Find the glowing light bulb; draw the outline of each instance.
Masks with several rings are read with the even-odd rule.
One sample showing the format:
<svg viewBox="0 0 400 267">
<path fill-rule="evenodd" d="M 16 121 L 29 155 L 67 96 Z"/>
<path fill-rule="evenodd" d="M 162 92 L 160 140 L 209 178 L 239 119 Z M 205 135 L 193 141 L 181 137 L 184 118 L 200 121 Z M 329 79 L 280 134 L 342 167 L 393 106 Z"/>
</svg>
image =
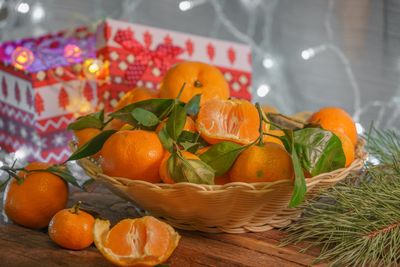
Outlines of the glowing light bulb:
<svg viewBox="0 0 400 267">
<path fill-rule="evenodd" d="M 257 90 L 257 95 L 260 97 L 264 97 L 268 94 L 270 90 L 270 86 L 266 84 L 263 84 L 259 86 Z"/>
<path fill-rule="evenodd" d="M 307 60 L 311 58 L 315 55 L 315 50 L 312 48 L 308 48 L 310 49 L 303 50 L 301 53 L 301 57 L 305 60 Z"/>
<path fill-rule="evenodd" d="M 25 2 L 20 2 L 22 3 L 19 3 L 17 7 L 16 6 L 17 11 L 24 14 L 28 13 L 30 9 L 30 5 L 29 4 Z"/>
<path fill-rule="evenodd" d="M 11 56 L 12 61 L 12 65 L 17 68 L 23 70 L 27 69 L 33 62 L 34 60 L 34 55 L 30 49 L 23 47 L 16 47 Z"/>
<path fill-rule="evenodd" d="M 103 65 L 101 61 L 97 59 L 91 58 L 90 59 L 86 59 L 83 64 L 83 71 L 87 78 L 95 78 L 100 75 Z"/>
<path fill-rule="evenodd" d="M 179 9 L 182 11 L 186 11 L 192 8 L 193 6 L 193 5 L 192 1 L 181 1 L 179 4 Z"/>
<path fill-rule="evenodd" d="M 361 124 L 357 122 L 358 123 L 355 123 L 357 134 L 361 135 L 362 134 L 364 133 L 364 128 Z"/>
<path fill-rule="evenodd" d="M 273 67 L 274 65 L 274 61 L 270 58 L 266 57 L 268 58 L 264 58 L 263 62 L 263 66 L 267 69 L 269 69 Z"/>
<path fill-rule="evenodd" d="M 81 55 L 82 55 L 82 51 L 80 47 L 74 44 L 67 44 L 64 48 L 64 57 L 70 62 L 74 62 L 80 59 Z"/>
</svg>

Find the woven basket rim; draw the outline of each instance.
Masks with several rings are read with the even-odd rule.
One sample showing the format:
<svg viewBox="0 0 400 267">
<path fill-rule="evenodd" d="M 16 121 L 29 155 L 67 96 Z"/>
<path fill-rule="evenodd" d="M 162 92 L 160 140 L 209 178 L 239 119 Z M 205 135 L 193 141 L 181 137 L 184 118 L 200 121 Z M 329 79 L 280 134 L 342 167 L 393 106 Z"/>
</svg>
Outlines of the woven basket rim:
<svg viewBox="0 0 400 267">
<path fill-rule="evenodd" d="M 187 182 L 183 182 L 171 184 L 161 183 L 153 183 L 142 180 L 134 180 L 122 177 L 113 177 L 102 173 L 100 167 L 88 159 L 78 160 L 83 169 L 87 172 L 89 169 L 94 175 L 95 173 L 94 179 L 107 180 L 115 184 L 119 184 L 125 186 L 142 186 L 156 190 L 178 190 L 183 187 L 189 188 L 200 191 L 213 191 L 232 190 L 236 190 L 237 188 L 251 190 L 268 190 L 268 188 L 282 184 L 291 183 L 293 184 L 292 180 L 287 179 L 270 182 L 247 183 L 243 182 L 232 182 L 222 185 L 218 185 L 196 184 Z M 352 162 L 350 166 L 325 173 L 322 173 L 316 176 L 309 178 L 305 178 L 307 185 L 322 178 L 324 179 L 328 176 L 336 176 L 339 174 L 352 171 L 359 168 L 364 162 L 367 157 L 367 153 L 364 149 L 366 141 L 360 137 L 356 149 L 356 159 Z M 95 169 L 100 170 L 100 171 L 96 171 Z"/>
</svg>

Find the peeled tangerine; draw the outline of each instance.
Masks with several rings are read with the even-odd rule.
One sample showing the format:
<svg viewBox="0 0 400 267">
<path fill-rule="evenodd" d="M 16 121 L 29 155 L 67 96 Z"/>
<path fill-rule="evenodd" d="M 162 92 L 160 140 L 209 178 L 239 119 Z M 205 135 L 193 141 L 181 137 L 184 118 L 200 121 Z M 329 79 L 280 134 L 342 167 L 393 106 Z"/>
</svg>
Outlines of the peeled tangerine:
<svg viewBox="0 0 400 267">
<path fill-rule="evenodd" d="M 177 246 L 181 236 L 169 225 L 150 216 L 146 216 L 138 219 L 125 219 L 117 223 L 110 231 L 110 222 L 107 220 L 96 219 L 94 227 L 94 241 L 96 246 L 103 256 L 114 264 L 120 266 L 154 266 L 165 262 L 170 256 Z"/>
</svg>

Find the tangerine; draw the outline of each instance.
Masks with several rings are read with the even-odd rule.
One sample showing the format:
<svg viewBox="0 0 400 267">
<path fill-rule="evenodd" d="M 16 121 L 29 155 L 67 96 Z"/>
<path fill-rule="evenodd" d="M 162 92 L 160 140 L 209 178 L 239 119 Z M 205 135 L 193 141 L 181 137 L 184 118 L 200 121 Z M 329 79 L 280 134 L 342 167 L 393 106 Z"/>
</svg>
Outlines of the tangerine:
<svg viewBox="0 0 400 267">
<path fill-rule="evenodd" d="M 245 182 L 249 183 L 262 182 L 272 182 L 285 179 L 290 179 L 291 181 L 294 177 L 294 170 L 291 158 L 288 152 L 280 145 L 275 143 L 267 142 L 260 146 L 258 145 L 253 145 L 249 147 L 240 154 L 234 163 L 229 173 L 230 178 L 232 182 Z"/>
<path fill-rule="evenodd" d="M 162 81 L 160 91 L 160 98 L 176 98 L 178 95 L 184 83 L 185 85 L 184 89 L 179 99 L 184 102 L 188 102 L 192 97 L 198 94 L 201 94 L 201 104 L 210 99 L 216 98 L 227 99 L 230 97 L 229 86 L 220 70 L 211 65 L 199 62 L 194 62 L 186 61 L 178 64 L 168 70 Z"/>
<path fill-rule="evenodd" d="M 78 204 L 70 209 L 64 209 L 57 212 L 51 220 L 49 224 L 48 233 L 50 237 L 55 243 L 64 248 L 74 250 L 81 250 L 90 246 L 93 242 L 93 228 L 95 220 L 92 215 L 84 211 L 80 210 Z"/>
<path fill-rule="evenodd" d="M 168 159 L 170 158 L 171 154 L 168 152 L 166 152 L 161 164 L 160 168 L 159 173 L 160 176 L 162 181 L 167 184 L 172 184 L 176 183 L 169 173 L 168 166 Z M 187 151 L 182 151 L 182 155 L 185 159 L 189 159 L 200 160 L 200 158 L 194 154 Z"/>
<path fill-rule="evenodd" d="M 17 173 L 21 180 L 19 183 L 14 177 L 8 182 L 4 195 L 4 210 L 6 215 L 14 222 L 18 224 L 29 228 L 36 229 L 47 227 L 53 215 L 66 206 L 68 198 L 68 186 L 66 182 L 58 176 L 51 173 L 42 171 L 38 172 L 27 172 L 23 170 Z M 45 170 L 51 166 L 50 164 L 36 162 L 32 162 L 24 168 L 29 171 L 40 170 Z"/>
<path fill-rule="evenodd" d="M 143 130 L 123 130 L 115 133 L 105 142 L 101 151 L 102 159 L 101 166 L 104 173 L 111 176 L 123 177 L 134 180 L 142 180 L 154 183 L 160 182 L 159 170 L 164 154 L 164 149 L 156 133 Z"/>
<path fill-rule="evenodd" d="M 345 167 L 347 167 L 354 161 L 355 157 L 355 151 L 354 146 L 349 137 L 343 133 L 341 132 L 336 131 L 334 132 L 333 132 L 340 140 L 342 144 L 342 148 L 346 158 Z"/>
<path fill-rule="evenodd" d="M 355 147 L 358 138 L 357 135 L 356 125 L 350 115 L 344 110 L 340 108 L 336 107 L 325 107 L 316 112 L 307 120 L 311 123 L 315 123 L 320 125 L 324 129 L 330 131 L 336 132 L 340 132 L 348 136 Z"/>
</svg>

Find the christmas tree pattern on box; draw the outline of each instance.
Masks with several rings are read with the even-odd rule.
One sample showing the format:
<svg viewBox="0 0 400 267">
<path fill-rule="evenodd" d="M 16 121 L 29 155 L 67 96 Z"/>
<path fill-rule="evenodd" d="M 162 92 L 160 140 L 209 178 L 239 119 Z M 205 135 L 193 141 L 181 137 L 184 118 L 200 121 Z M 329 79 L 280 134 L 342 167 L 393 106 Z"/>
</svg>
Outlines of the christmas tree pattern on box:
<svg viewBox="0 0 400 267">
<path fill-rule="evenodd" d="M 82 77 L 82 64 L 85 59 L 95 57 L 95 37 L 92 31 L 85 27 L 44 36 L 37 38 L 31 38 L 15 41 L 6 42 L 0 45 L 0 148 L 10 152 L 19 150 L 31 160 L 36 160 L 48 162 L 60 162 L 66 159 L 70 154 L 68 143 L 72 136 L 66 129 L 67 125 L 77 117 L 95 109 L 97 102 L 96 84 Z"/>
</svg>

